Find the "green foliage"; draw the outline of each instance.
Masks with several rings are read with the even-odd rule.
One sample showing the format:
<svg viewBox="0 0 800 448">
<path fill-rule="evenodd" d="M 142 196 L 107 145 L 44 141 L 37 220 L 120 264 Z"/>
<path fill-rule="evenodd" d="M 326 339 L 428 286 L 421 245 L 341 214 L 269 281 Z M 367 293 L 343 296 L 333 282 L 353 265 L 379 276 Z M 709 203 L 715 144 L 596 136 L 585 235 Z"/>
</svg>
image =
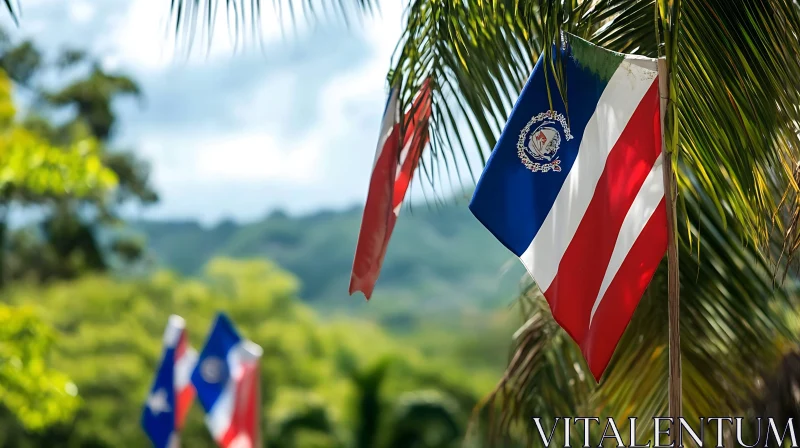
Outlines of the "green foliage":
<svg viewBox="0 0 800 448">
<path fill-rule="evenodd" d="M 463 439 L 461 422 L 454 418 L 457 414 L 457 405 L 450 398 L 441 396 L 437 391 L 423 391 L 421 392 L 409 392 L 400 397 L 394 411 L 393 419 L 395 423 L 391 441 L 387 446 L 393 448 L 432 447 L 430 446 L 453 447 L 459 446 Z"/>
<path fill-rule="evenodd" d="M 42 197 L 67 196 L 72 195 L 78 197 L 94 195 L 101 199 L 104 193 L 116 185 L 117 181 L 116 175 L 102 164 L 97 141 L 91 138 L 83 138 L 66 147 L 55 147 L 46 140 L 26 130 L 14 121 L 16 112 L 12 99 L 12 90 L 11 81 L 4 72 L 0 72 L 0 167 L 0 189 L 6 204 L 10 200 L 32 201 Z"/>
<path fill-rule="evenodd" d="M 128 95 L 139 97 L 141 93 L 136 82 L 127 76 L 110 74 L 105 71 L 95 62 L 94 66 L 88 77 L 79 80 L 54 93 L 46 93 L 45 98 L 52 106 L 75 106 L 77 110 L 77 118 L 87 124 L 92 134 L 102 141 L 107 141 L 111 135 L 113 126 L 116 121 L 116 116 L 111 107 L 111 101 L 115 98 Z M 73 65 L 81 60 L 74 59 L 70 61 Z"/>
<path fill-rule="evenodd" d="M 380 442 L 360 446 L 381 446 L 392 443 L 393 428 L 403 428 L 405 436 L 441 431 L 428 428 L 418 416 L 441 403 L 442 426 L 456 421 L 461 435 L 469 412 L 496 374 L 461 372 L 458 363 L 427 358 L 417 350 L 395 340 L 373 324 L 352 319 L 324 323 L 296 298 L 299 281 L 272 263 L 263 260 L 241 261 L 214 259 L 197 279 L 184 279 L 168 272 L 160 272 L 147 279 L 122 281 L 105 276 L 89 276 L 44 287 L 19 284 L 6 292 L 6 303 L 16 306 L 28 306 L 57 332 L 51 366 L 69 375 L 77 386 L 84 405 L 73 422 L 30 435 L 18 429 L 10 431 L 5 447 L 21 448 L 39 446 L 57 436 L 67 446 L 119 447 L 147 445 L 139 426 L 139 416 L 160 356 L 161 338 L 168 314 L 175 313 L 185 317 L 192 346 L 199 348 L 216 311 L 225 311 L 234 321 L 242 334 L 263 347 L 262 387 L 265 438 L 282 443 L 269 446 L 308 446 L 312 438 L 318 446 L 355 446 L 357 433 L 370 433 L 369 439 Z M 198 405 L 191 410 L 183 439 L 185 446 L 212 447 Z M 403 393 L 416 390 L 438 390 L 440 400 L 429 399 L 426 406 L 408 406 L 405 412 L 393 411 L 404 402 Z M 445 447 L 438 443 L 419 446 Z"/>
<path fill-rule="evenodd" d="M 83 135 L 67 144 L 58 145 L 28 130 L 15 120 L 16 113 L 11 94 L 11 80 L 0 70 L 0 167 L 0 249 L 0 286 L 11 279 L 29 275 L 31 271 L 37 272 L 39 278 L 45 278 L 56 270 L 42 269 L 43 264 L 26 263 L 35 259 L 56 261 L 49 266 L 63 265 L 72 267 L 78 260 L 59 250 L 53 245 L 42 248 L 40 244 L 10 244 L 12 248 L 31 248 L 30 252 L 7 257 L 7 222 L 9 210 L 14 206 L 43 205 L 47 207 L 76 200 L 105 204 L 110 197 L 109 193 L 117 186 L 118 177 L 114 171 L 105 166 L 102 160 L 103 153 L 99 142 L 90 135 Z M 49 226 L 47 236 L 54 236 L 53 226 Z M 50 238 L 48 242 L 57 243 L 56 239 Z M 47 258 L 48 254 L 56 257 Z"/>
<path fill-rule="evenodd" d="M 15 414 L 26 428 L 37 430 L 69 420 L 78 408 L 77 388 L 65 375 L 51 368 L 49 358 L 55 339 L 55 335 L 51 328 L 38 317 L 31 307 L 11 307 L 0 303 L 0 404 Z"/>
<path fill-rule="evenodd" d="M 338 446 L 343 443 L 337 433 L 337 426 L 331 419 L 330 413 L 323 403 L 308 400 L 299 404 L 296 408 L 279 417 L 272 426 L 272 433 L 268 434 L 269 445 L 285 447 L 298 446 L 315 446 L 323 447 Z M 313 441 L 306 439 L 313 438 Z"/>
<path fill-rule="evenodd" d="M 89 135 L 67 144 L 58 146 L 23 127 L 15 119 L 16 112 L 12 99 L 12 83 L 7 74 L 0 69 L 0 171 L 0 255 L 5 256 L 7 214 L 12 204 L 45 204 L 68 198 L 90 198 L 101 203 L 108 198 L 108 192 L 117 185 L 117 175 L 102 163 L 99 143 Z M 28 307 L 17 308 L 1 305 L 0 310 L 0 403 L 4 407 L 3 414 L 12 413 L 27 429 L 36 430 L 71 419 L 78 407 L 77 390 L 66 375 L 51 367 L 50 352 L 55 336 L 48 325 L 40 320 Z M 1 257 L 0 284 L 17 275 L 19 257 L 12 260 Z M 38 63 L 36 58 L 18 57 L 33 67 Z M 2 66 L 8 66 L 10 53 L 6 52 L 2 58 Z"/>
<path fill-rule="evenodd" d="M 112 226 L 119 221 L 117 211 L 122 204 L 137 200 L 146 205 L 159 199 L 149 182 L 149 167 L 131 154 L 107 147 L 116 119 L 111 103 L 121 96 L 140 94 L 135 81 L 121 74 L 107 73 L 83 51 L 64 50 L 54 62 L 45 57 L 31 41 L 15 43 L 0 28 L 0 67 L 9 74 L 0 79 L 0 213 L 0 282 L 29 278 L 44 281 L 60 278 L 73 278 L 85 271 L 106 271 L 113 265 L 136 265 L 144 251 L 140 240 L 112 233 L 103 240 L 98 233 L 99 225 Z M 35 207 L 45 215 L 37 224 L 9 234 L 6 228 L 9 208 Z M 89 73 L 64 86 L 56 86 L 53 91 L 40 85 L 41 78 L 86 65 L 92 68 Z M 17 123 L 10 92 L 12 80 L 34 96 L 33 108 Z M 49 118 L 55 112 L 63 112 L 68 109 L 71 114 L 65 122 L 54 123 Z"/>
<path fill-rule="evenodd" d="M 230 29 L 230 35 L 238 45 L 240 39 L 261 38 L 261 22 L 263 7 L 261 0 L 228 0 L 224 4 L 216 0 L 175 0 L 170 3 L 169 25 L 175 28 L 175 40 L 189 52 L 194 48 L 193 43 L 198 34 L 196 33 L 198 25 L 202 28 L 201 34 L 206 36 L 209 49 L 212 40 L 219 10 L 224 7 Z M 324 17 L 340 19 L 347 23 L 361 20 L 362 15 L 371 15 L 377 7 L 375 0 L 360 0 L 354 1 L 328 0 L 299 1 L 295 0 L 276 0 L 271 4 L 285 18 L 287 13 L 294 25 L 298 19 L 314 20 Z M 7 2 L 9 11 L 14 11 Z"/>
</svg>

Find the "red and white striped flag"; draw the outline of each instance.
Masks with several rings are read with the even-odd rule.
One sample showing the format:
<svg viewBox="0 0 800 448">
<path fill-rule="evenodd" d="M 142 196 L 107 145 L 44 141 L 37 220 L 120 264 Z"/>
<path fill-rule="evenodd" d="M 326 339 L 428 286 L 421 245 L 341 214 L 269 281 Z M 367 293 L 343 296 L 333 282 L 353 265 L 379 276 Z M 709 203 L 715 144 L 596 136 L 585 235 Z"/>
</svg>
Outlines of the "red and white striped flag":
<svg viewBox="0 0 800 448">
<path fill-rule="evenodd" d="M 411 108 L 404 116 L 405 131 L 401 136 L 401 127 L 398 100 L 398 88 L 393 88 L 389 97 L 382 122 L 381 130 L 355 255 L 351 276 L 349 291 L 351 295 L 357 291 L 362 291 L 367 299 L 371 297 L 402 202 L 418 165 L 422 151 L 429 140 L 428 125 L 431 112 L 431 98 L 429 81 L 425 81 Z"/>
</svg>

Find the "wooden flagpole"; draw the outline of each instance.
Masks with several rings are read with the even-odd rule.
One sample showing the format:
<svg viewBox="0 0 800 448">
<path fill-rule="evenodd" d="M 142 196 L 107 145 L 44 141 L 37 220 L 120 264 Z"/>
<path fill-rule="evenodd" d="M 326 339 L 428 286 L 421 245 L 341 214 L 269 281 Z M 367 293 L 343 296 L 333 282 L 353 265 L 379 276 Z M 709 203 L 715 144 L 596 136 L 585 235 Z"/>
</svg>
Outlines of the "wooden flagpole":
<svg viewBox="0 0 800 448">
<path fill-rule="evenodd" d="M 680 346 L 680 328 L 679 321 L 680 285 L 678 255 L 678 243 L 676 231 L 676 205 L 677 185 L 672 164 L 672 155 L 666 144 L 664 123 L 669 100 L 669 86 L 670 70 L 665 58 L 658 58 L 658 71 L 660 102 L 661 130 L 664 184 L 666 203 L 666 210 L 668 229 L 668 313 L 669 343 L 669 416 L 672 420 L 670 435 L 672 441 L 676 442 L 674 446 L 678 446 L 680 425 L 678 420 L 682 415 L 681 357 Z"/>
</svg>

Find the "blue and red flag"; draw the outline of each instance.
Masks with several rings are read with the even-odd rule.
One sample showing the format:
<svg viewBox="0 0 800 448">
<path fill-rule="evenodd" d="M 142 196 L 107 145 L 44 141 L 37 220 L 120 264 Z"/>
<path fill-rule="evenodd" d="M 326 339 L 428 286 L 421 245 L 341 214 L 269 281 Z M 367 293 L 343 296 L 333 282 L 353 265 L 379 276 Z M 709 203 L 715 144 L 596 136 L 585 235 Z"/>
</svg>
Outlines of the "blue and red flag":
<svg viewBox="0 0 800 448">
<path fill-rule="evenodd" d="M 238 333 L 227 316 L 221 313 L 217 316 L 191 377 L 192 382 L 196 388 L 198 399 L 206 413 L 206 423 L 214 440 L 222 448 L 254 448 L 260 446 L 260 391 L 259 362 L 262 355 L 262 348 L 250 341 L 244 340 Z"/>
<path fill-rule="evenodd" d="M 191 373 L 195 366 L 197 355 L 196 351 L 189 346 L 187 338 L 184 319 L 176 315 L 170 315 L 164 335 L 164 349 L 161 362 L 153 385 L 144 408 L 141 421 L 142 426 L 155 448 L 177 448 L 179 444 L 179 436 L 186 416 L 194 397 L 194 389 L 190 380 Z"/>
<path fill-rule="evenodd" d="M 519 97 L 479 181 L 470 204 L 471 211 L 492 234 L 521 260 L 548 302 L 555 319 L 579 345 L 595 379 L 599 380 L 667 248 L 667 226 L 662 163 L 657 60 L 612 52 L 571 36 L 559 51 L 565 65 L 567 109 L 551 72 L 546 73 L 541 57 Z M 552 105 L 548 99 L 548 84 Z"/>
<path fill-rule="evenodd" d="M 418 165 L 423 149 L 429 140 L 428 125 L 431 113 L 430 82 L 426 80 L 408 112 L 404 114 L 402 124 L 398 99 L 398 87 L 393 88 L 388 99 L 384 114 L 372 173 L 352 270 L 349 291 L 350 295 L 360 290 L 368 300 L 371 296 L 383 262 L 390 238 L 404 198 Z"/>
</svg>

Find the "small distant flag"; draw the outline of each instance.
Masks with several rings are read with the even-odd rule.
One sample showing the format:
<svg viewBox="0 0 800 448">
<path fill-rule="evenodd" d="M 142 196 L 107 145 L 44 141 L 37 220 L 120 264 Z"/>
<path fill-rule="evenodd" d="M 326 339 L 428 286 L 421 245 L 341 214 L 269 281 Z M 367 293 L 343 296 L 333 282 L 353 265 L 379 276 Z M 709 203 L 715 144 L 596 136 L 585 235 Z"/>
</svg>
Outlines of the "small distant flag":
<svg viewBox="0 0 800 448">
<path fill-rule="evenodd" d="M 422 151 L 429 140 L 428 124 L 431 113 L 430 81 L 426 80 L 408 112 L 403 116 L 405 131 L 401 136 L 400 111 L 398 101 L 398 87 L 391 90 L 384 113 L 365 207 L 352 270 L 349 291 L 350 296 L 357 291 L 363 292 L 366 298 L 370 299 L 381 268 L 392 232 L 404 198 L 420 160 Z"/>
<path fill-rule="evenodd" d="M 549 303 L 554 318 L 578 344 L 595 378 L 598 382 L 667 248 L 667 226 L 662 159 L 657 60 L 608 51 L 570 35 L 560 52 L 565 65 L 567 110 L 551 73 L 545 73 L 544 60 L 540 58 L 519 97 L 479 181 L 470 204 L 471 211 L 488 230 L 522 261 Z M 553 106 L 548 101 L 548 83 Z"/>
<path fill-rule="evenodd" d="M 263 350 L 253 342 L 242 339 L 227 316 L 221 313 L 217 316 L 205 345 L 201 352 L 195 369 L 192 374 L 191 379 L 197 391 L 198 400 L 206 412 L 206 422 L 214 440 L 222 448 L 253 448 L 261 446 L 260 431 L 260 390 L 259 363 Z"/>
<path fill-rule="evenodd" d="M 142 416 L 142 426 L 155 448 L 177 448 L 179 444 L 179 436 L 194 396 L 194 390 L 190 378 L 197 359 L 197 352 L 189 346 L 185 329 L 185 320 L 178 315 L 170 315 L 164 335 L 164 350 L 161 362 L 156 378 L 146 402 Z"/>
</svg>

